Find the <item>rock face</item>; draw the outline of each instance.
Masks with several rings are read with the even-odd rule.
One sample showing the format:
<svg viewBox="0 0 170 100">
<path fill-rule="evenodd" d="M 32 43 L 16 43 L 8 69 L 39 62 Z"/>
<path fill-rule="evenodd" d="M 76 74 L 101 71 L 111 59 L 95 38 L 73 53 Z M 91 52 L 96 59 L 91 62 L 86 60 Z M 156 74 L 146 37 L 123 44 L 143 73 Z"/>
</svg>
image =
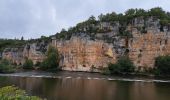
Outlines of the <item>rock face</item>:
<svg viewBox="0 0 170 100">
<path fill-rule="evenodd" d="M 130 39 L 129 42 L 129 47 L 130 53 L 129 51 L 129 56 L 134 63 L 137 67 L 154 67 L 154 62 L 156 57 L 163 55 L 169 55 L 170 53 L 170 40 L 165 33 L 161 32 L 159 33 L 147 33 L 142 35 L 138 33 L 135 34 L 137 35 L 134 35 L 133 39 Z"/>
<path fill-rule="evenodd" d="M 22 56 L 23 52 L 23 47 L 19 47 L 17 48 L 7 48 L 3 51 L 2 56 L 3 59 L 7 59 L 11 61 L 11 62 L 15 64 L 20 65 L 23 63 L 23 54 Z"/>
<path fill-rule="evenodd" d="M 42 42 L 43 43 L 36 43 L 28 44 L 23 47 L 9 48 L 7 48 L 3 51 L 2 56 L 3 59 L 7 59 L 13 63 L 17 64 L 18 65 L 22 65 L 25 61 L 26 57 L 27 59 L 31 59 L 35 65 L 36 64 L 39 62 L 41 62 L 46 58 L 45 53 L 47 51 L 47 47 L 48 45 Z"/>
<path fill-rule="evenodd" d="M 116 54 L 113 48 L 113 45 L 111 44 L 106 43 L 103 41 L 99 40 L 93 41 L 95 40 L 91 40 L 87 37 L 73 36 L 71 39 L 66 41 L 58 40 L 53 39 L 52 44 L 53 46 L 57 47 L 57 48 L 59 52 L 61 57 L 60 64 L 61 65 L 63 70 L 80 71 L 98 71 L 104 67 L 107 67 L 107 64 L 110 62 L 115 63 L 116 59 Z"/>
<path fill-rule="evenodd" d="M 137 29 L 139 27 L 137 27 L 132 26 L 131 28 L 136 31 L 132 31 L 132 36 L 134 37 L 128 40 L 129 58 L 133 61 L 137 68 L 142 69 L 140 70 L 151 68 L 155 67 L 154 66 L 155 58 L 159 56 L 166 55 L 170 55 L 170 40 L 169 35 L 170 37 L 170 31 L 167 31 L 161 32 L 160 29 L 159 19 L 157 19 L 153 17 L 149 18 L 148 18 L 146 22 L 146 33 L 143 33 Z"/>
<path fill-rule="evenodd" d="M 108 63 L 114 63 L 122 56 L 128 56 L 133 62 L 138 70 L 148 69 L 154 67 L 155 58 L 162 55 L 170 55 L 170 25 L 164 26 L 162 27 L 160 24 L 160 20 L 155 17 L 150 17 L 146 18 L 138 17 L 133 19 L 126 25 L 119 24 L 119 22 L 111 22 L 113 23 L 105 22 L 101 22 L 96 25 L 90 25 L 95 29 L 100 29 L 94 33 L 75 33 L 71 34 L 69 39 L 56 39 L 56 37 L 52 37 L 52 45 L 58 49 L 60 56 L 60 65 L 63 70 L 78 71 L 91 71 L 98 72 L 102 69 L 108 66 Z M 33 60 L 34 64 L 38 62 L 42 62 L 45 58 L 45 53 L 49 44 L 39 43 L 35 43 L 31 44 L 27 44 L 21 53 L 19 49 L 13 49 L 11 50 L 5 49 L 3 53 L 3 57 L 11 60 L 17 63 L 22 63 L 22 58 L 27 58 Z M 85 30 L 89 27 L 85 26 L 78 30 Z"/>
<path fill-rule="evenodd" d="M 42 44 L 38 45 L 37 43 L 32 43 L 34 44 L 28 44 L 24 47 L 23 54 L 23 58 L 27 58 L 32 60 L 34 64 L 36 64 L 43 61 L 44 60 L 46 56 L 45 55 L 46 49 L 47 51 L 47 46 Z M 41 51 L 44 49 L 45 49 L 45 52 Z"/>
<path fill-rule="evenodd" d="M 52 41 L 52 45 L 57 48 L 60 54 L 61 58 L 60 65 L 62 66 L 63 70 L 80 71 L 98 71 L 103 68 L 107 67 L 108 63 L 115 63 L 118 59 L 119 57 L 123 56 L 127 56 L 132 60 L 136 67 L 136 69 L 141 70 L 152 68 L 154 67 L 155 58 L 162 55 L 170 55 L 170 30 L 169 26 L 164 27 L 162 32 L 160 29 L 160 20 L 154 17 L 150 17 L 146 19 L 142 18 L 144 17 L 140 17 L 132 20 L 132 22 L 126 27 L 125 31 L 126 31 L 130 32 L 132 36 L 130 37 L 117 35 L 119 31 L 118 30 L 121 26 L 116 22 L 115 26 L 113 26 L 111 31 L 103 33 L 96 33 L 94 37 L 95 37 L 95 39 L 91 39 L 89 38 L 91 37 L 84 33 L 79 33 L 73 36 L 72 36 L 70 40 L 61 40 L 53 39 Z M 111 24 L 105 23 L 101 23 L 103 24 L 99 27 L 102 28 L 107 29 L 111 29 Z"/>
</svg>

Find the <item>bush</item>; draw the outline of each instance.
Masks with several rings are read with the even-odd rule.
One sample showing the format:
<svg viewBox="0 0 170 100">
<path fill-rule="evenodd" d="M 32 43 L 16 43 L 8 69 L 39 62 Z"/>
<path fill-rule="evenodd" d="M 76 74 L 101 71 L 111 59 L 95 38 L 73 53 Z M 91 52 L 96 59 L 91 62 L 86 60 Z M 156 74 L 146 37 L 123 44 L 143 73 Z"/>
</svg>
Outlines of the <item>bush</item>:
<svg viewBox="0 0 170 100">
<path fill-rule="evenodd" d="M 102 68 L 101 70 L 103 71 L 101 73 L 105 75 L 110 75 L 111 74 L 109 69 L 107 68 Z"/>
<path fill-rule="evenodd" d="M 58 50 L 55 48 L 51 46 L 49 46 L 47 54 L 47 58 L 41 63 L 41 68 L 45 70 L 54 70 L 58 69 L 59 63 L 59 57 Z"/>
<path fill-rule="evenodd" d="M 120 74 L 121 73 L 120 70 L 120 65 L 116 63 L 117 64 L 113 64 L 111 62 L 108 66 L 109 70 L 111 74 Z"/>
<path fill-rule="evenodd" d="M 38 67 L 41 65 L 41 62 L 37 61 L 39 62 L 36 62 L 35 66 Z"/>
<path fill-rule="evenodd" d="M 45 70 L 49 69 L 48 68 L 48 63 L 46 62 L 48 62 L 46 58 L 42 63 L 41 61 L 40 68 L 40 69 Z"/>
<path fill-rule="evenodd" d="M 26 59 L 23 65 L 23 68 L 26 69 L 33 69 L 33 63 L 31 59 Z"/>
<path fill-rule="evenodd" d="M 16 71 L 14 70 L 14 66 L 12 66 L 8 60 L 4 59 L 3 58 L 0 62 L 0 72 L 3 73 L 10 73 Z"/>
<path fill-rule="evenodd" d="M 156 58 L 155 61 L 155 74 L 158 75 L 170 75 L 170 56 L 160 56 Z"/>
<path fill-rule="evenodd" d="M 116 64 L 114 64 L 110 63 L 108 66 L 109 69 L 111 74 L 128 74 L 132 72 L 134 72 L 134 67 L 135 69 L 134 65 L 129 58 L 125 57 L 123 57 L 119 59 Z"/>
<path fill-rule="evenodd" d="M 16 88 L 18 87 L 10 86 L 5 86 L 7 87 L 0 88 L 0 96 L 1 100 L 43 100 L 38 97 L 33 96 L 29 96 L 24 92 L 26 91 Z"/>
</svg>

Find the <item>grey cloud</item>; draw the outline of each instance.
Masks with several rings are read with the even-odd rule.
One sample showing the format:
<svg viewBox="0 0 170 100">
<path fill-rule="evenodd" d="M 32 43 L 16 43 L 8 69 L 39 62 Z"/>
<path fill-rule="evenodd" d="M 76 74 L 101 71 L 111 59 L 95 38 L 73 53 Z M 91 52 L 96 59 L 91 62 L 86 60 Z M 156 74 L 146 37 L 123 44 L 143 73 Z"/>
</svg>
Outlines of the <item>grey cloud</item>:
<svg viewBox="0 0 170 100">
<path fill-rule="evenodd" d="M 119 13 L 124 11 L 130 8 L 140 8 L 149 9 L 153 7 L 159 6 L 163 8 L 168 11 L 170 8 L 169 9 L 170 2 L 167 0 L 0 0 L 0 38 L 11 38 L 24 36 L 26 38 L 36 38 L 41 36 L 42 35 L 50 35 L 54 34 L 59 31 L 63 28 L 69 28 L 70 26 L 74 26 L 75 24 L 79 22 L 87 19 L 90 15 L 94 15 L 97 16 L 101 13 L 106 13 L 114 11 Z"/>
</svg>

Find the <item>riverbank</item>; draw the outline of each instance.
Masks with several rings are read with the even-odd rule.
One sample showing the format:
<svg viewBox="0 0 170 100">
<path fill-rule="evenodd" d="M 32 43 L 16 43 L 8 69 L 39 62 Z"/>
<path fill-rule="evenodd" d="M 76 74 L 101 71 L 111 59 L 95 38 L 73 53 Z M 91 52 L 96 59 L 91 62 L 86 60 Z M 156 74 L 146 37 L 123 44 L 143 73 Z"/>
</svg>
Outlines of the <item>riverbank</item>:
<svg viewBox="0 0 170 100">
<path fill-rule="evenodd" d="M 95 73 L 81 72 L 74 72 L 64 71 L 60 71 L 56 73 L 41 71 L 23 71 L 25 72 L 21 72 L 6 74 L 0 74 L 0 76 L 19 77 L 26 77 L 43 78 L 63 78 L 70 79 L 68 78 L 81 79 L 86 79 L 90 80 L 88 79 L 95 80 L 101 80 L 116 81 L 116 80 L 119 81 L 129 81 L 146 82 L 165 82 L 170 83 L 170 78 L 154 77 L 143 76 L 127 75 L 123 75 L 119 76 L 113 75 L 115 76 L 107 75 L 103 75 L 99 73 Z"/>
</svg>

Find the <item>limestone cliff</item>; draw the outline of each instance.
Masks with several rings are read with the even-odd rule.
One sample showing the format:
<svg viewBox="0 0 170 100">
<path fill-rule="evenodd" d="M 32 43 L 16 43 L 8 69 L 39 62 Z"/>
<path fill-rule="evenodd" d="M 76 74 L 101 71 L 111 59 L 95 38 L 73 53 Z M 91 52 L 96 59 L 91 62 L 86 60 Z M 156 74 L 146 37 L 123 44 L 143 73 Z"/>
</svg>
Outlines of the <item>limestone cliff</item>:
<svg viewBox="0 0 170 100">
<path fill-rule="evenodd" d="M 46 58 L 45 53 L 47 51 L 47 47 L 49 45 L 42 42 L 40 43 L 32 43 L 26 44 L 26 45 L 22 47 L 8 48 L 4 49 L 3 54 L 2 52 L 2 57 L 3 59 L 7 59 L 13 63 L 18 65 L 22 65 L 25 61 L 26 57 L 27 59 L 31 59 L 32 60 L 34 64 L 36 64 L 43 61 Z"/>
<path fill-rule="evenodd" d="M 78 71 L 93 71 L 98 72 L 102 69 L 106 67 L 110 63 L 114 63 L 122 56 L 128 56 L 133 62 L 138 70 L 148 69 L 149 68 L 153 68 L 154 66 L 155 57 L 162 55 L 170 55 L 170 25 L 161 26 L 160 19 L 156 17 L 151 16 L 146 18 L 142 17 L 137 17 L 131 20 L 124 25 L 117 21 L 113 22 L 99 22 L 96 24 L 90 24 L 90 26 L 85 25 L 84 27 L 78 27 L 77 32 L 73 32 L 68 34 L 63 30 L 62 34 L 57 34 L 52 37 L 52 42 L 47 44 L 41 43 L 29 43 L 22 49 L 14 48 L 16 49 L 6 48 L 4 51 L 2 57 L 11 60 L 16 63 L 23 63 L 23 59 L 28 58 L 34 61 L 34 65 L 38 62 L 42 62 L 46 58 L 45 53 L 47 50 L 48 45 L 52 44 L 51 45 L 58 49 L 60 56 L 60 65 L 63 70 Z M 87 31 L 89 29 L 97 29 L 93 32 Z M 84 32 L 78 32 L 82 30 Z"/>
<path fill-rule="evenodd" d="M 23 63 L 23 47 L 18 47 L 14 48 L 8 48 L 4 49 L 3 54 L 2 52 L 2 57 L 3 59 L 7 59 L 11 61 L 11 62 L 15 64 L 20 65 Z"/>
<path fill-rule="evenodd" d="M 112 31 L 107 32 L 91 34 L 93 34 L 93 37 L 86 33 L 77 33 L 71 36 L 71 38 L 67 40 L 63 39 L 57 39 L 53 38 L 52 43 L 53 46 L 57 48 L 60 54 L 61 58 L 60 65 L 61 65 L 63 70 L 80 71 L 98 71 L 103 68 L 107 67 L 108 63 L 115 63 L 119 57 L 123 56 L 127 56 L 132 60 L 136 67 L 136 69 L 141 70 L 150 68 L 154 68 L 154 64 L 155 58 L 161 55 L 169 55 L 170 53 L 170 30 L 169 26 L 165 27 L 163 27 L 163 31 L 160 30 L 160 23 L 158 18 L 153 17 L 149 17 L 146 19 L 142 18 L 144 17 L 139 17 L 134 19 L 133 18 L 132 22 L 127 25 L 125 31 L 129 32 L 132 36 L 126 36 L 116 35 L 121 33 L 119 33 L 118 29 L 122 27 L 118 24 L 116 24 L 112 25 L 108 23 L 107 25 L 105 22 L 106 26 L 104 28 L 105 30 L 107 26 Z M 100 26 L 104 26 L 102 25 L 98 25 L 97 27 Z M 104 23 L 100 23 L 98 24 L 102 24 Z"/>
<path fill-rule="evenodd" d="M 45 55 L 46 50 L 47 52 L 46 48 L 47 50 L 47 45 L 46 45 L 43 43 L 34 43 L 32 44 L 27 44 L 24 48 L 23 53 L 23 57 L 24 59 L 27 58 L 32 60 L 34 64 L 36 64 L 43 61 L 44 60 L 46 56 Z M 45 49 L 45 52 L 42 51 Z"/>
<path fill-rule="evenodd" d="M 104 67 L 107 67 L 107 64 L 110 62 L 115 63 L 117 54 L 116 53 L 114 49 L 112 44 L 106 43 L 104 41 L 100 40 L 91 40 L 87 37 L 74 36 L 69 40 L 54 40 L 52 41 L 52 45 L 56 47 L 58 50 L 60 54 L 61 59 L 60 60 L 60 65 L 61 65 L 63 70 L 80 71 L 98 71 Z"/>
</svg>

